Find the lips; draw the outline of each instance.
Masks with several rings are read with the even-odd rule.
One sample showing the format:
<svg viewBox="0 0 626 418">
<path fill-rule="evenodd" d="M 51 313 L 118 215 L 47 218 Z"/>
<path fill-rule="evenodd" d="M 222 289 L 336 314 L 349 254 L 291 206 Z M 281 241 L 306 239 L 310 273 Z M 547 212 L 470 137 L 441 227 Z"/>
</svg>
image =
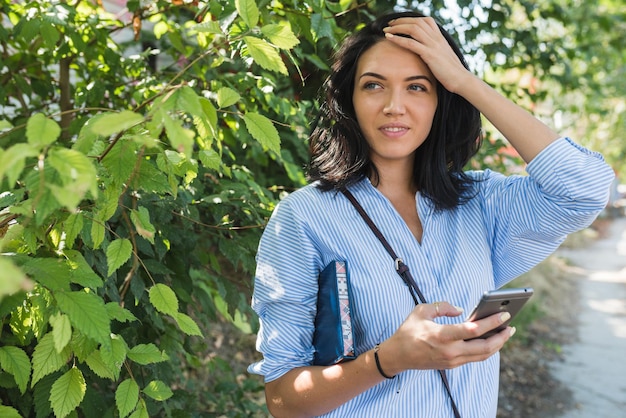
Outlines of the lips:
<svg viewBox="0 0 626 418">
<path fill-rule="evenodd" d="M 380 127 L 379 130 L 386 135 L 391 136 L 400 136 L 404 134 L 409 131 L 409 127 L 405 125 L 397 124 L 388 124 Z"/>
</svg>

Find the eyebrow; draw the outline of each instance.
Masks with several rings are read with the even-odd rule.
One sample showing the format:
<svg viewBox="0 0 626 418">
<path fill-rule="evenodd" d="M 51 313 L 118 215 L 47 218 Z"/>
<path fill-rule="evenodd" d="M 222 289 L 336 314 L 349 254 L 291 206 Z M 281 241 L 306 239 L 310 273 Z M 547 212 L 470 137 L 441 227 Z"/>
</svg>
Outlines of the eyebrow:
<svg viewBox="0 0 626 418">
<path fill-rule="evenodd" d="M 405 81 L 426 80 L 430 83 L 434 85 L 434 83 L 428 76 L 424 75 L 416 75 L 405 78 L 404 82 Z M 386 77 L 377 73 L 371 72 L 366 72 L 359 76 L 359 79 L 368 76 L 383 80 L 386 80 Z"/>
</svg>

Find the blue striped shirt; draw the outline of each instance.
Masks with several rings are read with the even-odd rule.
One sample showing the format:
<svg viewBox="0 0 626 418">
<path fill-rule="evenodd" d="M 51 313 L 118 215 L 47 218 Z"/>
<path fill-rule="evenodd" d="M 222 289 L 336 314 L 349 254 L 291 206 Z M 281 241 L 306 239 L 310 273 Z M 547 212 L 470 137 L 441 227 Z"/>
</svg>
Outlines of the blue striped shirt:
<svg viewBox="0 0 626 418">
<path fill-rule="evenodd" d="M 476 198 L 452 210 L 436 211 L 425 197 L 417 194 L 417 208 L 423 227 L 422 243 L 418 242 L 391 203 L 366 179 L 349 188 L 400 257 L 404 260 L 428 301 L 447 301 L 470 312 L 484 291 L 500 287 L 533 267 L 556 249 L 568 234 L 588 226 L 605 206 L 613 172 L 600 156 L 562 137 L 542 151 L 527 167 L 528 176 L 504 176 L 491 170 L 468 172 L 476 180 Z M 320 271 L 333 260 L 347 260 L 353 296 L 352 314 L 357 354 L 365 352 L 392 335 L 414 308 L 409 292 L 395 271 L 392 259 L 347 199 L 340 193 L 321 191 L 313 185 L 308 185 L 284 198 L 276 208 L 265 230 L 258 249 L 255 287 L 252 304 L 260 319 L 257 347 L 264 359 L 249 366 L 249 372 L 264 375 L 266 381 L 275 380 L 293 368 L 310 365 L 313 358 L 312 339 L 316 309 L 317 278 Z M 448 396 L 437 372 L 433 370 L 409 370 L 366 391 L 324 416 L 333 417 L 452 417 Z M 499 354 L 481 362 L 471 363 L 447 371 L 452 393 L 463 417 L 495 417 L 498 397 Z M 463 315 L 456 318 L 438 318 L 439 323 L 455 323 L 465 320 Z"/>
</svg>

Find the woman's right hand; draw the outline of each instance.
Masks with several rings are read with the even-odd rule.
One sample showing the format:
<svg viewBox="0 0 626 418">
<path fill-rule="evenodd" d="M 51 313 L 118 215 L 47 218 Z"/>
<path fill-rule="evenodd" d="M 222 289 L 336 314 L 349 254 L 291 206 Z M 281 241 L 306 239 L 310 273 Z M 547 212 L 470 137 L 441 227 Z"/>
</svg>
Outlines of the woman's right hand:
<svg viewBox="0 0 626 418">
<path fill-rule="evenodd" d="M 396 332 L 388 339 L 380 344 L 379 357 L 382 369 L 389 375 L 394 375 L 409 369 L 448 369 L 457 367 L 470 362 L 482 361 L 499 351 L 505 343 L 514 333 L 516 329 L 509 327 L 488 339 L 473 339 L 500 325 L 508 319 L 508 313 L 496 314 L 474 322 L 464 322 L 460 324 L 442 325 L 435 322 L 435 318 L 445 316 L 454 317 L 462 314 L 463 310 L 445 302 L 417 305 Z"/>
</svg>

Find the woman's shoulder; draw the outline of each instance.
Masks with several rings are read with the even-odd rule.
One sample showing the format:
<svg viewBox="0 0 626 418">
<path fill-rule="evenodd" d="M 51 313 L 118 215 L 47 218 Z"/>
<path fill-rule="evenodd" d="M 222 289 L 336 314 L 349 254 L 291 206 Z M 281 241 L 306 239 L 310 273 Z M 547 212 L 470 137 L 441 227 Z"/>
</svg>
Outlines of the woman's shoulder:
<svg viewBox="0 0 626 418">
<path fill-rule="evenodd" d="M 499 172 L 488 169 L 481 170 L 476 170 L 466 171 L 464 174 L 470 181 L 474 190 L 479 192 L 486 190 L 495 185 L 505 181 L 509 178 L 513 178 L 518 176 L 507 176 Z"/>
<path fill-rule="evenodd" d="M 336 199 L 339 192 L 335 190 L 326 191 L 321 189 L 318 183 L 311 183 L 296 190 L 283 197 L 278 204 L 278 207 L 289 208 L 293 211 L 300 212 L 307 212 L 327 209 Z"/>
<path fill-rule="evenodd" d="M 495 194 L 501 193 L 503 189 L 514 183 L 519 179 L 525 176 L 515 175 L 517 174 L 505 175 L 500 172 L 489 169 L 485 169 L 481 170 L 476 170 L 466 171 L 464 174 L 470 181 L 471 186 L 467 192 L 471 197 L 470 201 L 484 200 L 489 198 Z"/>
<path fill-rule="evenodd" d="M 280 203 L 287 202 L 293 204 L 299 204 L 305 202 L 317 201 L 324 200 L 326 194 L 330 193 L 330 194 L 334 193 L 332 191 L 328 192 L 321 190 L 317 182 L 313 182 L 315 183 L 310 183 L 289 193 L 281 199 Z"/>
</svg>

